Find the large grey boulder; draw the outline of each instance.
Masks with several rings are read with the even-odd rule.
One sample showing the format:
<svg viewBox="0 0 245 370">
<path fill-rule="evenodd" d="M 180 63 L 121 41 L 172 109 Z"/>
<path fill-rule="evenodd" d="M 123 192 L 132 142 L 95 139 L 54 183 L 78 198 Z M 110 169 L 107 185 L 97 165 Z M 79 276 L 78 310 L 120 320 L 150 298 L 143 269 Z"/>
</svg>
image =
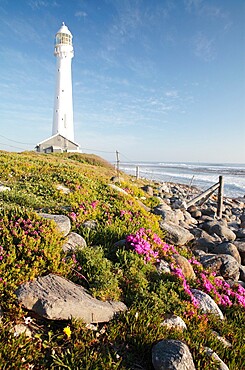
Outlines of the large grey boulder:
<svg viewBox="0 0 245 370">
<path fill-rule="evenodd" d="M 217 315 L 220 319 L 224 319 L 224 318 L 223 314 L 214 300 L 207 294 L 197 289 L 191 289 L 191 291 L 194 296 L 197 300 L 199 304 L 199 309 L 204 313 Z"/>
<path fill-rule="evenodd" d="M 205 254 L 200 256 L 200 261 L 204 268 L 209 268 L 213 271 L 222 276 L 226 279 L 238 280 L 239 278 L 239 264 L 235 259 L 235 258 L 229 255 L 221 254 L 217 255 L 213 254 Z"/>
<path fill-rule="evenodd" d="M 219 236 L 224 240 L 230 241 L 234 241 L 236 238 L 236 234 L 226 226 L 218 223 L 214 225 L 213 225 L 210 230 L 210 234 L 213 235 L 215 234 Z"/>
<path fill-rule="evenodd" d="M 183 212 L 179 209 L 175 209 L 177 210 L 167 211 L 166 211 L 165 215 L 165 219 L 162 215 L 163 220 L 166 220 L 168 223 L 169 221 L 174 223 L 177 224 L 185 219 L 184 216 Z"/>
<path fill-rule="evenodd" d="M 70 219 L 67 216 L 63 215 L 58 215 L 43 213 L 39 213 L 40 216 L 46 219 L 52 220 L 56 223 L 57 227 L 58 230 L 63 233 L 64 236 L 68 235 L 70 231 L 71 227 Z"/>
<path fill-rule="evenodd" d="M 153 366 L 155 370 L 195 370 L 195 368 L 192 356 L 186 344 L 178 340 L 166 339 L 162 340 L 152 347 L 152 360 Z"/>
<path fill-rule="evenodd" d="M 230 255 L 236 259 L 239 264 L 241 264 L 241 258 L 237 248 L 235 245 L 229 242 L 224 242 L 222 243 L 217 245 L 213 247 L 210 251 L 215 254 L 225 254 Z"/>
<path fill-rule="evenodd" d="M 164 221 L 168 222 L 172 222 L 176 224 L 180 223 L 178 222 L 180 221 L 184 221 L 184 215 L 182 211 L 178 209 L 179 210 L 172 210 L 168 205 L 164 204 L 160 204 L 154 208 L 153 213 L 157 215 L 160 215 Z"/>
<path fill-rule="evenodd" d="M 183 245 L 187 244 L 190 240 L 194 239 L 194 236 L 187 230 L 182 227 L 171 222 L 166 223 L 168 222 L 161 221 L 159 224 L 161 229 L 165 232 L 166 232 L 166 236 L 165 239 L 167 243 L 177 245 Z"/>
<path fill-rule="evenodd" d="M 195 225 L 197 224 L 197 220 L 191 216 L 191 215 L 188 211 L 184 210 L 182 210 L 184 217 L 184 221 L 189 225 Z"/>
<path fill-rule="evenodd" d="M 241 264 L 244 265 L 245 265 L 245 242 L 236 240 L 234 243 L 235 247 L 236 246 L 239 253 L 241 257 Z"/>
<path fill-rule="evenodd" d="M 194 229 L 192 229 L 191 232 L 195 237 L 195 238 L 192 244 L 192 248 L 193 250 L 197 250 L 197 249 L 205 251 L 206 253 L 213 249 L 215 246 L 217 242 L 221 240 L 220 239 L 219 237 L 215 237 L 210 235 L 205 231 L 198 228 Z"/>
<path fill-rule="evenodd" d="M 81 286 L 77 285 L 61 276 L 50 274 L 44 277 L 38 277 L 36 280 L 22 284 L 15 293 L 20 304 L 21 304 L 27 309 L 32 311 L 45 318 L 53 320 L 67 320 L 73 318 L 81 319 L 87 323 L 107 322 L 113 318 L 114 314 L 121 311 L 125 311 L 127 308 L 125 304 L 121 302 L 104 302 L 94 298 Z"/>
<path fill-rule="evenodd" d="M 63 244 L 62 248 L 64 252 L 75 251 L 83 248 L 87 246 L 85 239 L 80 235 L 74 232 L 71 232 L 68 236 L 65 244 Z"/>
</svg>

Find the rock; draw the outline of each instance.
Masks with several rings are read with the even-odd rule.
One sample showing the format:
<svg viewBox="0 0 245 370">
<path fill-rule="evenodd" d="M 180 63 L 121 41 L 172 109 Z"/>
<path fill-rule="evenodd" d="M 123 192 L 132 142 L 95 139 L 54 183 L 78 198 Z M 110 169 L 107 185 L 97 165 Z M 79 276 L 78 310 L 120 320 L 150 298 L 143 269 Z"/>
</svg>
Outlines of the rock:
<svg viewBox="0 0 245 370">
<path fill-rule="evenodd" d="M 213 271 L 224 277 L 226 279 L 238 280 L 239 276 L 239 263 L 232 256 L 223 254 L 218 255 L 212 254 L 206 254 L 201 256 L 200 257 L 200 261 L 204 268 L 209 268 Z"/>
<path fill-rule="evenodd" d="M 71 227 L 70 219 L 67 216 L 63 215 L 56 215 L 44 213 L 39 213 L 40 216 L 47 219 L 52 220 L 56 223 L 57 227 L 58 230 L 63 233 L 64 236 L 68 235 L 70 231 Z"/>
<path fill-rule="evenodd" d="M 15 293 L 20 304 L 21 304 L 27 309 L 32 311 L 45 318 L 53 320 L 67 320 L 73 318 L 81 319 L 86 323 L 106 322 L 112 319 L 117 312 L 124 311 L 128 308 L 121 302 L 106 302 L 100 301 L 94 298 L 81 286 L 77 285 L 61 276 L 50 274 L 44 277 L 38 277 L 36 280 L 22 284 L 16 291 Z"/>
<path fill-rule="evenodd" d="M 224 346 L 225 347 L 227 348 L 232 347 L 232 344 L 227 340 L 223 337 L 219 335 L 216 331 L 212 331 L 212 332 L 214 335 Z"/>
<path fill-rule="evenodd" d="M 121 239 L 123 240 L 120 240 L 114 243 L 113 247 L 117 249 L 117 248 L 121 248 L 125 246 L 126 244 L 126 239 Z"/>
<path fill-rule="evenodd" d="M 108 184 L 109 187 L 118 192 L 128 196 L 128 193 L 123 189 L 113 184 Z"/>
<path fill-rule="evenodd" d="M 23 334 L 27 337 L 31 338 L 32 337 L 32 333 L 30 329 L 26 325 L 22 324 L 16 324 L 11 331 L 15 334 L 13 335 L 17 337 Z"/>
<path fill-rule="evenodd" d="M 214 226 L 218 225 L 222 226 L 227 227 L 227 222 L 223 220 L 219 220 L 219 221 L 212 219 L 208 219 L 208 216 L 205 216 L 204 222 L 202 223 L 201 228 L 207 232 L 209 234 L 211 234 L 211 230 Z M 217 232 L 216 234 L 218 235 Z"/>
<path fill-rule="evenodd" d="M 167 211 L 172 212 L 172 210 L 170 206 L 164 202 L 158 205 L 153 209 L 153 213 L 157 215 L 159 215 L 163 217 L 165 217 L 166 210 Z"/>
<path fill-rule="evenodd" d="M 241 258 L 241 264 L 244 265 L 245 265 L 245 240 L 244 242 L 240 241 L 235 241 L 234 244 L 236 246 Z"/>
<path fill-rule="evenodd" d="M 206 209 L 202 209 L 202 215 L 207 216 L 214 216 L 216 213 L 216 208 L 212 206 L 211 206 Z"/>
<path fill-rule="evenodd" d="M 161 324 L 161 326 L 165 326 L 169 329 L 175 329 L 180 330 L 182 331 L 187 329 L 187 327 L 185 323 L 179 316 L 175 315 L 169 315 Z"/>
<path fill-rule="evenodd" d="M 195 250 L 194 248 L 193 253 L 194 255 L 200 257 L 200 256 L 204 256 L 207 254 L 202 250 L 197 249 Z"/>
<path fill-rule="evenodd" d="M 115 183 L 120 183 L 120 178 L 118 176 L 115 176 L 111 177 L 110 181 L 114 182 Z"/>
<path fill-rule="evenodd" d="M 179 221 L 184 221 L 184 215 L 181 210 L 168 210 L 164 208 L 166 207 L 162 205 L 158 205 L 160 206 L 155 207 L 153 213 L 159 215 L 161 215 L 162 219 L 167 222 L 172 222 L 178 225 Z"/>
<path fill-rule="evenodd" d="M 241 239 L 245 239 L 245 229 L 241 228 L 236 231 L 235 232 L 236 237 Z"/>
<path fill-rule="evenodd" d="M 185 210 L 182 210 L 182 212 L 184 216 L 184 222 L 185 222 L 189 225 L 195 225 L 197 224 L 197 220 L 191 216 L 191 214 Z"/>
<path fill-rule="evenodd" d="M 245 266 L 240 265 L 239 269 L 240 275 L 240 279 L 239 277 L 240 281 L 245 282 Z"/>
<path fill-rule="evenodd" d="M 216 316 L 223 320 L 224 318 L 223 314 L 216 303 L 215 302 L 209 295 L 199 290 L 195 289 L 191 289 L 191 291 L 194 296 L 197 300 L 199 304 L 199 309 L 204 313 L 217 315 Z"/>
<path fill-rule="evenodd" d="M 180 255 L 174 254 L 173 257 L 178 265 L 179 265 L 186 279 L 195 279 L 196 277 L 196 276 L 192 267 L 192 266 L 188 260 L 184 257 Z"/>
<path fill-rule="evenodd" d="M 96 229 L 98 225 L 98 222 L 95 220 L 89 220 L 85 221 L 82 225 L 84 227 L 90 229 Z"/>
<path fill-rule="evenodd" d="M 217 242 L 220 242 L 220 238 L 218 237 L 219 238 L 210 235 L 205 231 L 197 228 L 190 231 L 194 234 L 194 236 L 197 238 L 193 241 L 192 248 L 193 250 L 198 249 L 203 250 L 207 253 L 208 252 L 214 248 Z"/>
<path fill-rule="evenodd" d="M 9 187 L 7 187 L 1 184 L 0 185 L 0 192 L 6 191 L 10 191 L 12 189 Z"/>
<path fill-rule="evenodd" d="M 202 217 L 202 212 L 200 210 L 196 210 L 196 211 L 191 212 L 191 216 L 196 219 L 198 219 Z"/>
<path fill-rule="evenodd" d="M 240 214 L 239 220 L 240 218 L 241 223 L 244 222 L 245 222 L 245 213 L 241 215 Z"/>
<path fill-rule="evenodd" d="M 170 264 L 166 261 L 161 259 L 160 262 L 157 263 L 156 266 L 158 272 L 161 273 L 170 273 L 171 271 L 169 265 Z"/>
<path fill-rule="evenodd" d="M 236 238 L 236 234 L 227 227 L 223 225 L 217 223 L 211 227 L 210 232 L 211 235 L 215 234 L 219 236 L 223 239 L 230 241 L 234 241 Z"/>
<path fill-rule="evenodd" d="M 213 217 L 202 215 L 200 219 L 199 220 L 200 224 L 201 222 L 205 223 L 214 222 L 214 217 Z M 206 228 L 205 230 L 207 231 Z"/>
<path fill-rule="evenodd" d="M 163 183 L 159 188 L 158 191 L 161 193 L 170 193 L 170 192 L 169 188 L 167 184 Z"/>
<path fill-rule="evenodd" d="M 187 208 L 186 202 L 182 199 L 178 199 L 174 201 L 171 206 L 172 206 L 173 209 L 183 209 L 183 210 Z"/>
<path fill-rule="evenodd" d="M 151 208 L 147 207 L 142 201 L 138 200 L 137 201 L 137 202 L 145 211 L 150 212 L 151 210 Z"/>
<path fill-rule="evenodd" d="M 72 191 L 70 189 L 61 184 L 60 184 L 56 186 L 57 190 L 59 190 L 64 194 L 68 194 Z"/>
<path fill-rule="evenodd" d="M 239 264 L 241 264 L 241 258 L 237 248 L 235 245 L 229 242 L 226 242 L 216 245 L 212 248 L 210 248 L 210 252 L 216 254 L 225 254 L 230 255 L 236 259 Z"/>
<path fill-rule="evenodd" d="M 211 349 L 207 347 L 205 349 L 206 356 L 207 355 L 213 359 L 214 361 L 218 362 L 218 366 L 220 366 L 216 369 L 221 370 L 229 370 L 229 368 L 227 366 L 220 358 L 217 354 L 216 352 L 215 352 Z"/>
<path fill-rule="evenodd" d="M 147 186 L 143 186 L 141 189 L 150 196 L 153 196 L 154 194 L 153 188 L 149 185 L 145 185 Z"/>
<path fill-rule="evenodd" d="M 64 252 L 73 251 L 84 248 L 87 245 L 85 239 L 80 235 L 74 232 L 72 232 L 68 235 L 66 243 L 62 246 L 62 248 Z"/>
<path fill-rule="evenodd" d="M 161 229 L 167 233 L 165 239 L 167 243 L 177 245 L 184 245 L 194 238 L 194 236 L 187 230 L 171 222 L 168 223 L 162 220 L 159 224 Z"/>
<path fill-rule="evenodd" d="M 166 339 L 162 340 L 153 346 L 152 351 L 152 360 L 153 366 L 155 370 L 195 370 L 194 362 L 193 361 L 192 356 L 186 344 L 178 340 Z"/>
</svg>

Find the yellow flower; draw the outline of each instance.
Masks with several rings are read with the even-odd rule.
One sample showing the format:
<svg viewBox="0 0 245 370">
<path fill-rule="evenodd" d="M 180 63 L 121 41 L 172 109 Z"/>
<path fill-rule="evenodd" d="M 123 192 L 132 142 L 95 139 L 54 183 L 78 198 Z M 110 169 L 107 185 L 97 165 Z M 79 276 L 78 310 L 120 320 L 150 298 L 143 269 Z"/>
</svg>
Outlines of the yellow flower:
<svg viewBox="0 0 245 370">
<path fill-rule="evenodd" d="M 68 339 L 69 339 L 71 335 L 71 330 L 69 326 L 68 326 L 63 329 L 64 335 L 65 333 Z"/>
</svg>

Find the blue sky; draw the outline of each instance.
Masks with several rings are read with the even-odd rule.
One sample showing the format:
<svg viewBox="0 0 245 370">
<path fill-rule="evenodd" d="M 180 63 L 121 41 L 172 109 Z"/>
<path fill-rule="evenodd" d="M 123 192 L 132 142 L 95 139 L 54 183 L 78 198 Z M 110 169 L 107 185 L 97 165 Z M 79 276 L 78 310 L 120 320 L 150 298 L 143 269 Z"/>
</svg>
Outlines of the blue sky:
<svg viewBox="0 0 245 370">
<path fill-rule="evenodd" d="M 27 0 L 0 0 L 0 32 L 1 36 L 0 51 L 0 149 L 9 151 L 32 150 L 37 143 L 51 136 L 55 80 L 56 61 L 53 52 L 55 35 L 64 20 L 72 33 L 75 55 L 72 63 L 75 139 L 84 152 L 93 152 L 110 160 L 115 159 L 114 151 L 119 150 L 122 160 L 226 162 L 245 162 L 245 0 Z"/>
</svg>

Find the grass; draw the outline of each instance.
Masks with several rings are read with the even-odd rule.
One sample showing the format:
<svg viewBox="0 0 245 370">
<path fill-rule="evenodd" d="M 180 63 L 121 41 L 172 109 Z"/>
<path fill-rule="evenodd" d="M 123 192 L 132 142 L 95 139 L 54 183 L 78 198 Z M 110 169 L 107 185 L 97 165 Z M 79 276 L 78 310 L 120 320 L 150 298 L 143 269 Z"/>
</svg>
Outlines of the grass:
<svg viewBox="0 0 245 370">
<path fill-rule="evenodd" d="M 3 314 L 0 324 L 0 369 L 141 369 L 152 370 L 151 351 L 152 345 L 161 339 L 168 338 L 182 340 L 188 345 L 193 356 L 196 369 L 218 369 L 217 364 L 205 355 L 204 348 L 209 347 L 216 351 L 231 370 L 242 369 L 245 357 L 244 340 L 244 309 L 234 298 L 231 306 L 221 307 L 226 319 L 222 322 L 214 317 L 204 315 L 192 306 L 191 300 L 183 286 L 183 282 L 178 275 L 158 273 L 153 260 L 145 262 L 144 256 L 137 254 L 129 243 L 114 246 L 116 242 L 127 238 L 128 234 L 137 235 L 139 229 L 149 230 L 146 238 L 155 252 L 163 253 L 162 246 L 164 235 L 158 225 L 159 218 L 144 209 L 139 200 L 152 209 L 157 203 L 157 198 L 148 196 L 139 188 L 145 183 L 141 180 L 138 184 L 123 173 L 124 180 L 118 185 L 126 191 L 127 195 L 118 192 L 107 186 L 115 172 L 111 165 L 97 156 L 73 153 L 49 155 L 31 152 L 17 153 L 0 152 L 0 184 L 10 187 L 9 191 L 0 192 L 0 291 Z M 128 306 L 128 310 L 107 323 L 90 328 L 77 319 L 64 322 L 47 321 L 19 306 L 13 293 L 20 284 L 51 272 L 59 274 L 87 288 L 94 297 L 103 300 L 121 300 Z M 66 215 L 71 219 L 72 230 L 83 236 L 87 243 L 87 247 L 67 257 L 62 250 L 62 245 L 66 240 L 56 229 L 54 223 L 43 219 L 37 214 L 41 211 Z M 181 316 L 187 324 L 187 330 L 183 332 L 168 329 L 161 324 L 167 314 L 175 314 Z M 13 329 L 16 324 L 24 324 L 29 315 L 32 320 L 27 324 L 32 331 L 32 339 L 24 335 L 16 336 Z M 213 334 L 213 329 L 232 343 L 232 347 L 226 349 Z M 190 248 L 177 248 L 177 252 L 188 258 L 192 256 Z M 94 230 L 84 227 L 84 221 L 96 221 Z M 59 189 L 59 184 L 69 189 L 68 194 Z M 198 282 L 185 282 L 198 289 Z M 163 254 L 171 263 L 171 255 Z M 155 238 L 156 233 L 160 239 Z"/>
</svg>

